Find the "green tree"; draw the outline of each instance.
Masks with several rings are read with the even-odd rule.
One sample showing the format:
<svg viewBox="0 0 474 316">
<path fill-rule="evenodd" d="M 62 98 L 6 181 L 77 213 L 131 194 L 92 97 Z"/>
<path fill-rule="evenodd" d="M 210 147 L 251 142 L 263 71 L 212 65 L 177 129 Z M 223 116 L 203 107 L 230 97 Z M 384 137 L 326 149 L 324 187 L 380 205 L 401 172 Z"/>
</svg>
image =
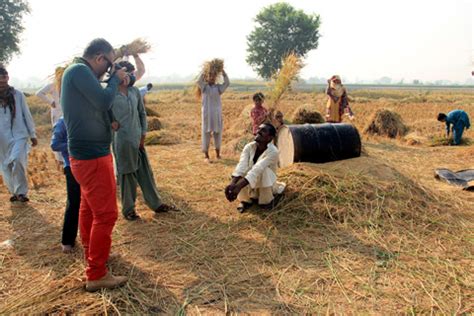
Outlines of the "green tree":
<svg viewBox="0 0 474 316">
<path fill-rule="evenodd" d="M 262 78 L 268 79 L 281 68 L 283 58 L 292 52 L 301 57 L 305 57 L 306 53 L 318 47 L 320 19 L 320 16 L 316 14 L 306 14 L 301 10 L 297 10 L 287 3 L 282 2 L 271 5 L 262 9 L 255 19 L 257 25 L 253 31 L 247 36 L 248 44 L 248 55 L 246 61 Z"/>
<path fill-rule="evenodd" d="M 22 21 L 23 16 L 31 11 L 30 10 L 27 0 L 0 0 L 0 63 L 6 63 L 11 60 L 14 54 L 20 52 L 19 42 L 20 44 L 20 35 L 24 29 Z"/>
</svg>

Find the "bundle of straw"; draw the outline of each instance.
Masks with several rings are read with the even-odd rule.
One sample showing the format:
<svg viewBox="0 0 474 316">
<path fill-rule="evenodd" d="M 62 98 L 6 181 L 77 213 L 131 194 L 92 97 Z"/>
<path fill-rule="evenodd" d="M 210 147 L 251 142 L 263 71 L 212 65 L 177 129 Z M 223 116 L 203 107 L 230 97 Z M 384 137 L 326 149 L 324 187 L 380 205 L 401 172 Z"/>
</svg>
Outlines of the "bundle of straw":
<svg viewBox="0 0 474 316">
<path fill-rule="evenodd" d="M 214 79 L 215 80 L 221 75 L 224 69 L 224 61 L 221 59 L 217 59 L 217 58 L 210 61 L 205 62 L 203 65 L 202 73 L 204 74 L 204 78 L 206 82 L 207 82 Z"/>
<path fill-rule="evenodd" d="M 55 69 L 54 80 L 54 84 L 56 89 L 60 94 L 61 90 L 61 87 L 62 77 L 66 68 L 69 66 L 67 65 L 63 66 L 59 66 Z"/>
<path fill-rule="evenodd" d="M 282 67 L 278 73 L 274 77 L 273 83 L 271 84 L 271 88 L 268 100 L 269 100 L 270 108 L 277 108 L 278 104 L 284 93 L 290 89 L 292 83 L 297 80 L 300 71 L 304 65 L 301 58 L 294 53 L 290 53 L 289 55 L 284 58 Z"/>
<path fill-rule="evenodd" d="M 119 48 L 115 49 L 115 55 L 117 59 L 125 56 L 142 54 L 146 53 L 151 49 L 151 45 L 141 38 L 140 38 L 133 40 L 130 44 L 123 45 Z"/>
<path fill-rule="evenodd" d="M 209 61 L 207 61 L 203 64 L 201 73 L 198 77 L 198 81 L 203 75 L 205 81 L 207 82 L 212 81 L 216 82 L 217 80 L 222 74 L 224 70 L 224 61 L 225 60 L 216 58 Z M 194 92 L 197 99 L 200 100 L 202 93 L 202 92 L 198 85 L 196 79 L 196 84 L 194 88 Z"/>
</svg>

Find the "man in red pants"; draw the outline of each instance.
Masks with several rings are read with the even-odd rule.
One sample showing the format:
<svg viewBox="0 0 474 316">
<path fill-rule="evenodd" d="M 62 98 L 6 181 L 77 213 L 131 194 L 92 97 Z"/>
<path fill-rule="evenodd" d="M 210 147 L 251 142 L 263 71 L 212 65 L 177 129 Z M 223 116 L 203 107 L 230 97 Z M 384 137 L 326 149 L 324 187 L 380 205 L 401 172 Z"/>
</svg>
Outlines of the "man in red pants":
<svg viewBox="0 0 474 316">
<path fill-rule="evenodd" d="M 68 142 L 72 174 L 81 186 L 81 200 L 79 214 L 80 233 L 87 263 L 86 274 L 86 291 L 93 291 L 121 286 L 128 281 L 126 277 L 114 276 L 108 272 L 106 265 L 110 252 L 111 244 L 111 235 L 117 216 L 116 187 L 110 146 L 112 138 L 111 123 L 109 113 L 111 106 L 119 85 L 126 75 L 125 68 L 117 70 L 111 75 L 106 88 L 102 87 L 99 81 L 104 74 L 113 67 L 114 51 L 111 45 L 105 39 L 94 39 L 85 50 L 82 58 L 77 58 L 65 71 L 62 80 L 61 100 L 68 137 Z"/>
</svg>

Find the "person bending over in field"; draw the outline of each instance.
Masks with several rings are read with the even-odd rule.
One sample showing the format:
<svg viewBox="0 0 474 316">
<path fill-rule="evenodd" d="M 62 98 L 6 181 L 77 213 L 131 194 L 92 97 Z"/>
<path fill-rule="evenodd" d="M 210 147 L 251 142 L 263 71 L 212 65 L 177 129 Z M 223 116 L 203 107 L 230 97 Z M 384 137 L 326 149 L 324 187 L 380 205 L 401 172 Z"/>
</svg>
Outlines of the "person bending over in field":
<svg viewBox="0 0 474 316">
<path fill-rule="evenodd" d="M 350 118 L 353 119 L 354 115 L 349 105 L 348 101 L 346 88 L 342 85 L 341 78 L 337 75 L 333 75 L 328 81 L 328 86 L 326 90 L 326 94 L 328 95 L 328 100 L 326 110 L 327 110 L 326 117 L 326 121 L 330 123 L 341 123 L 344 112 L 347 112 Z"/>
<path fill-rule="evenodd" d="M 254 106 L 251 111 L 250 114 L 252 122 L 252 129 L 253 135 L 256 135 L 258 130 L 259 126 L 266 121 L 268 115 L 268 111 L 267 110 L 263 105 L 265 99 L 264 95 L 260 92 L 254 94 L 253 97 Z"/>
<path fill-rule="evenodd" d="M 468 115 L 465 111 L 461 110 L 453 110 L 447 114 L 441 113 L 438 114 L 438 121 L 446 123 L 446 135 L 448 139 L 451 129 L 452 124 L 453 145 L 458 145 L 460 144 L 464 129 L 470 129 L 470 120 Z"/>
<path fill-rule="evenodd" d="M 144 98 L 146 94 L 150 93 L 151 89 L 153 88 L 153 84 L 152 83 L 148 83 L 146 86 L 142 87 L 139 89 L 141 97 Z"/>
<path fill-rule="evenodd" d="M 137 194 L 137 184 L 140 185 L 146 205 L 156 213 L 166 212 L 170 210 L 176 210 L 175 208 L 166 204 L 162 203 L 147 156 L 144 143 L 147 127 L 146 114 L 142 98 L 138 89 L 133 86 L 135 79 L 133 76 L 134 67 L 130 62 L 122 61 L 118 65 L 125 68 L 129 75 L 122 81 L 112 106 L 113 117 L 120 127 L 114 134 L 113 141 L 113 147 L 121 194 L 122 208 L 122 213 L 126 220 L 135 220 L 140 218 L 135 209 L 135 205 Z"/>
<path fill-rule="evenodd" d="M 222 121 L 222 109 L 221 96 L 231 83 L 225 71 L 221 71 L 225 82 L 221 84 L 216 83 L 217 78 L 217 74 L 211 74 L 207 76 L 203 72 L 199 78 L 197 84 L 201 94 L 202 104 L 202 150 L 205 155 L 205 161 L 210 163 L 209 150 L 211 135 L 213 135 L 217 160 L 221 158 L 220 153 L 220 149 L 222 141 L 223 122 Z"/>
<path fill-rule="evenodd" d="M 241 154 L 239 162 L 232 174 L 232 178 L 231 182 L 225 189 L 225 195 L 228 201 L 232 202 L 237 198 L 240 202 L 237 210 L 242 213 L 251 206 L 254 201 L 258 203 L 261 208 L 271 209 L 276 203 L 275 195 L 280 196 L 286 185 L 278 182 L 276 173 L 279 155 L 279 151 L 272 142 L 276 134 L 276 130 L 274 126 L 269 123 L 264 123 L 259 126 L 254 141 L 246 145 Z"/>
</svg>

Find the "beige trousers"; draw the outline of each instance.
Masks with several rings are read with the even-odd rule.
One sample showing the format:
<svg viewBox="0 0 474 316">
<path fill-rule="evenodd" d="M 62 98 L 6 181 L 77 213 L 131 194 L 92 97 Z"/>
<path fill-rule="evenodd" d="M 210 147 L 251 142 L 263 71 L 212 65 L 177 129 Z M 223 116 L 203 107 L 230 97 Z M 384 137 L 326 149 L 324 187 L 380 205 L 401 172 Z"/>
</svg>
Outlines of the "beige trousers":
<svg viewBox="0 0 474 316">
<path fill-rule="evenodd" d="M 268 204 L 273 201 L 274 197 L 273 195 L 273 191 L 272 187 L 269 187 L 253 189 L 252 190 L 250 186 L 247 186 L 242 189 L 238 195 L 237 199 L 241 202 L 244 202 L 251 203 L 251 199 L 258 199 L 258 204 L 260 205 L 264 205 Z"/>
</svg>

